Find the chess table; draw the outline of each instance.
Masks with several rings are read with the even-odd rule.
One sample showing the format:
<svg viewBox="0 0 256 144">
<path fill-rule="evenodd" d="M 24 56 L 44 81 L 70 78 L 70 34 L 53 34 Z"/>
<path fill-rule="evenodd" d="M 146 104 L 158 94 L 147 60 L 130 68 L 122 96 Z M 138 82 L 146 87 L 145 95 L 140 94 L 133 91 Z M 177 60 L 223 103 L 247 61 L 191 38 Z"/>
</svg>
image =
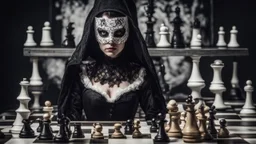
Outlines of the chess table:
<svg viewBox="0 0 256 144">
<path fill-rule="evenodd" d="M 212 141 L 205 141 L 199 143 L 206 144 L 217 144 L 221 143 L 230 144 L 252 144 L 256 143 L 256 118 L 248 118 L 246 119 L 240 116 L 239 113 L 243 105 L 243 101 L 225 101 L 225 105 L 230 105 L 232 108 L 227 111 L 217 111 L 215 123 L 217 131 L 220 127 L 219 120 L 221 118 L 225 118 L 227 122 L 227 128 L 230 133 L 230 138 L 216 138 Z M 137 118 L 141 120 L 141 126 L 140 130 L 143 134 L 143 138 L 134 138 L 130 135 L 126 135 L 126 139 L 116 139 L 109 137 L 114 130 L 114 124 L 117 123 L 113 121 L 101 122 L 103 124 L 103 128 L 104 140 L 95 140 L 91 138 L 91 134 L 93 127 L 93 122 L 87 121 L 82 122 L 82 129 L 86 138 L 71 138 L 69 143 L 78 143 L 91 144 L 95 143 L 114 144 L 132 144 L 136 143 L 143 144 L 156 144 L 161 142 L 155 142 L 154 139 L 156 133 L 150 133 L 150 121 L 145 121 L 143 112 L 139 109 L 136 115 L 136 119 Z M 36 130 L 39 124 L 35 121 L 31 126 L 35 132 L 36 138 L 21 138 L 16 134 L 11 134 L 10 131 L 15 118 L 15 112 L 10 110 L 10 111 L 1 114 L 0 129 L 5 133 L 6 137 L 5 139 L 0 139 L 0 143 L 13 144 L 19 143 L 29 144 L 38 143 L 47 144 L 49 143 L 54 144 L 53 140 L 44 141 L 36 139 L 39 134 Z M 59 127 L 56 121 L 56 105 L 53 112 L 54 116 L 52 120 L 51 126 L 55 135 L 57 134 Z M 43 118 L 42 117 L 44 113 L 41 111 L 32 111 L 30 118 L 31 119 Z M 164 144 L 173 143 L 175 144 L 186 143 L 180 138 L 170 138 L 170 142 L 161 143 Z M 213 102 L 213 97 L 209 98 L 204 98 L 205 103 L 210 106 Z M 184 102 L 178 102 L 179 111 L 184 111 Z M 121 124 L 123 125 L 121 131 L 124 133 L 125 121 Z M 73 131 L 74 127 L 73 126 L 74 122 L 71 121 L 71 130 Z M 169 118 L 167 113 L 166 119 L 168 122 Z M 180 127 L 185 126 L 181 124 Z"/>
</svg>

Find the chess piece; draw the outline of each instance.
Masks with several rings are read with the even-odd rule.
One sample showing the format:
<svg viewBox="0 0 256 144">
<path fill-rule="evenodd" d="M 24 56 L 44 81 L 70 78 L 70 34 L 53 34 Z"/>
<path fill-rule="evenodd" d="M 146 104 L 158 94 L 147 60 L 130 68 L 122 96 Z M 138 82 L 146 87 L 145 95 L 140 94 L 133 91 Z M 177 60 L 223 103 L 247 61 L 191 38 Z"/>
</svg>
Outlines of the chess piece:
<svg viewBox="0 0 256 144">
<path fill-rule="evenodd" d="M 239 85 L 239 81 L 237 71 L 238 67 L 238 63 L 234 58 L 233 64 L 233 68 L 231 82 L 230 94 L 228 95 L 230 95 L 229 99 L 232 100 L 244 100 L 244 96 L 242 90 Z"/>
<path fill-rule="evenodd" d="M 92 136 L 93 139 L 104 139 L 104 136 L 102 132 L 102 125 L 100 124 L 96 124 L 95 127 L 95 131 L 93 135 Z"/>
<path fill-rule="evenodd" d="M 189 95 L 186 101 L 186 122 L 184 127 L 182 131 L 183 135 L 183 137 L 182 137 L 184 142 L 200 142 L 201 140 L 201 134 L 200 134 L 198 126 L 196 120 L 194 107 L 194 103 L 192 101 L 192 97 L 193 96 Z"/>
<path fill-rule="evenodd" d="M 209 121 L 207 129 L 210 134 L 214 137 L 216 138 L 217 134 L 217 129 L 216 131 L 214 120 L 216 119 L 215 116 L 216 112 L 214 104 L 210 109 L 209 112 L 209 116 L 208 121 Z"/>
<path fill-rule="evenodd" d="M 196 18 L 193 24 L 192 35 L 191 42 L 190 43 L 190 47 L 198 47 L 198 45 L 200 46 L 201 48 L 201 43 L 200 41 L 200 45 L 198 43 L 198 35 L 200 35 L 200 22 L 198 18 Z"/>
<path fill-rule="evenodd" d="M 57 134 L 54 138 L 54 141 L 57 142 L 68 142 L 70 137 L 68 136 L 68 132 L 66 130 L 66 124 L 65 120 L 66 118 L 63 114 L 62 116 L 59 120 L 58 118 L 59 130 Z"/>
<path fill-rule="evenodd" d="M 225 34 L 224 27 L 222 26 L 219 27 L 218 36 L 218 40 L 216 46 L 220 49 L 224 49 L 228 46 L 227 45 L 225 41 Z"/>
<path fill-rule="evenodd" d="M 32 65 L 32 74 L 30 78 L 30 82 L 29 87 L 31 92 L 34 97 L 34 101 L 32 105 L 32 109 L 38 110 L 39 108 L 40 110 L 40 105 L 39 100 L 40 96 L 42 93 L 42 84 L 43 86 L 42 78 L 40 76 L 38 68 L 38 59 L 37 57 L 33 57 L 32 59 L 31 57 Z"/>
<path fill-rule="evenodd" d="M 121 130 L 122 126 L 120 123 L 116 123 L 115 125 L 114 123 L 114 133 L 110 136 L 113 138 L 125 138 L 125 135 L 121 132 L 120 128 Z"/>
<path fill-rule="evenodd" d="M 185 118 L 186 120 L 186 111 L 182 111 L 184 112 L 181 112 L 180 123 L 180 125 L 182 126 L 182 130 L 184 127 L 186 122 Z"/>
<path fill-rule="evenodd" d="M 22 138 L 34 138 L 35 136 L 35 134 L 33 130 L 30 125 L 31 125 L 31 121 L 28 119 L 23 119 L 22 121 L 24 125 L 23 126 L 22 130 L 20 132 L 19 137 Z"/>
<path fill-rule="evenodd" d="M 16 113 L 16 118 L 11 129 L 11 133 L 18 134 L 19 134 L 23 126 L 22 120 L 24 119 L 28 119 L 31 112 L 30 111 L 28 107 L 28 104 L 31 99 L 28 94 L 28 89 L 29 83 L 26 78 L 23 78 L 23 81 L 20 82 L 21 90 L 19 96 L 18 95 L 17 100 L 19 100 L 20 104 L 19 103 L 19 108 L 15 111 Z"/>
<path fill-rule="evenodd" d="M 51 114 L 47 113 L 43 115 L 43 126 L 42 130 L 39 135 L 38 139 L 41 140 L 51 140 L 53 139 L 53 135 L 52 130 L 50 127 L 50 123 L 51 123 L 50 119 L 50 115 Z"/>
<path fill-rule="evenodd" d="M 62 42 L 62 47 L 69 48 L 75 48 L 76 47 L 74 39 L 75 39 L 73 34 L 72 33 L 73 29 L 74 31 L 73 24 L 75 23 L 71 22 L 70 22 L 66 28 L 67 33 L 65 37 L 67 38 Z"/>
<path fill-rule="evenodd" d="M 142 133 L 138 130 L 141 128 L 140 124 L 140 120 L 138 119 L 134 121 L 134 125 L 133 126 L 134 130 L 132 136 L 134 138 L 141 138 L 143 136 Z"/>
<path fill-rule="evenodd" d="M 148 48 L 152 48 L 156 47 L 155 41 L 154 38 L 155 38 L 154 35 L 154 27 L 155 21 L 152 20 L 154 12 L 154 4 L 153 0 L 151 0 L 144 8 L 146 12 L 146 15 L 148 19 L 146 22 L 147 27 L 147 31 L 144 33 L 146 34 L 145 39 L 146 43 Z"/>
<path fill-rule="evenodd" d="M 53 40 L 51 38 L 51 29 L 50 24 L 47 20 L 44 24 L 44 27 L 42 29 L 42 38 L 40 44 L 40 46 L 45 46 L 46 47 L 55 45 L 53 44 Z"/>
<path fill-rule="evenodd" d="M 178 110 L 178 108 L 177 104 L 175 100 L 170 100 L 167 105 L 168 113 L 170 117 L 170 121 L 169 126 L 170 128 L 167 133 L 168 136 L 171 137 L 181 138 L 182 137 L 182 133 L 179 125 L 179 121 L 181 114 Z"/>
<path fill-rule="evenodd" d="M 151 121 L 150 132 L 154 133 L 152 132 L 157 132 L 158 127 L 157 126 L 156 119 L 154 118 L 153 117 Z"/>
<path fill-rule="evenodd" d="M 228 138 L 229 136 L 229 132 L 227 128 L 226 127 L 226 120 L 222 118 L 222 119 L 219 120 L 220 128 L 218 132 L 218 138 Z"/>
<path fill-rule="evenodd" d="M 53 108 L 50 101 L 45 101 L 45 107 L 43 107 L 43 111 L 46 113 L 49 113 L 51 117 L 50 119 L 52 119 L 53 115 L 52 114 Z"/>
<path fill-rule="evenodd" d="M 169 41 L 169 29 L 164 23 L 162 24 L 161 25 L 159 35 L 160 35 L 160 39 L 157 45 L 157 47 L 160 47 L 169 48 L 171 45 Z"/>
<path fill-rule="evenodd" d="M 42 130 L 43 124 L 43 120 L 40 118 L 37 119 L 37 120 L 39 124 L 37 128 L 37 132 L 41 132 Z"/>
<path fill-rule="evenodd" d="M 205 115 L 205 112 L 204 105 L 201 105 L 200 109 L 199 107 L 199 113 L 198 117 L 199 123 L 199 131 L 201 135 L 201 139 L 204 140 L 212 140 L 213 138 L 209 133 L 207 130 L 206 124 L 207 118 Z"/>
<path fill-rule="evenodd" d="M 163 117 L 162 119 L 162 115 L 160 112 L 158 115 L 158 121 L 157 119 L 158 126 L 159 128 L 155 137 L 154 136 L 154 141 L 159 142 L 169 142 L 170 140 L 168 136 L 165 131 L 164 124 L 166 121 Z"/>
<path fill-rule="evenodd" d="M 83 132 L 81 128 L 81 124 L 77 123 L 74 125 L 73 139 L 74 138 L 84 138 L 85 137 Z"/>
<path fill-rule="evenodd" d="M 173 28 L 173 33 L 171 41 L 171 47 L 174 48 L 185 48 L 184 40 L 183 37 L 180 27 L 182 23 L 182 21 L 180 17 L 180 8 L 178 7 L 177 6 L 175 10 L 176 16 L 172 22 L 174 29 Z"/>
<path fill-rule="evenodd" d="M 33 47 L 37 46 L 36 42 L 34 40 L 34 36 L 33 38 L 34 32 L 33 27 L 32 26 L 28 26 L 26 33 L 27 33 L 27 39 L 25 43 L 24 44 L 25 47 Z"/>
<path fill-rule="evenodd" d="M 252 97 L 252 92 L 253 94 L 254 89 L 252 85 L 252 81 L 251 80 L 247 80 L 246 83 L 246 87 L 245 85 L 244 90 L 246 93 L 246 98 L 244 106 L 243 105 L 241 112 L 240 110 L 240 114 L 256 114 L 256 110 L 254 105 Z"/>
<path fill-rule="evenodd" d="M 72 133 L 72 131 L 70 129 L 70 119 L 67 117 L 65 117 L 63 121 L 64 121 L 64 122 L 65 128 L 64 126 L 66 133 L 67 131 L 68 136 L 71 137 Z"/>
<path fill-rule="evenodd" d="M 195 106 L 196 111 L 203 102 L 204 104 L 204 102 L 201 95 L 201 89 L 205 87 L 205 81 L 203 80 L 201 75 L 199 66 L 200 60 L 201 57 L 199 56 L 191 56 L 193 64 L 192 67 L 192 71 L 189 79 L 187 85 L 192 91 L 191 96 L 192 94 L 193 99 L 198 99 L 199 101 Z"/>
<path fill-rule="evenodd" d="M 133 132 L 133 127 L 132 129 L 133 125 L 131 118 L 130 120 L 129 118 L 126 122 L 125 129 L 124 127 L 125 133 L 126 134 L 132 134 Z"/>
<path fill-rule="evenodd" d="M 240 46 L 237 41 L 237 36 L 238 32 L 236 28 L 236 26 L 233 26 L 231 31 L 230 32 L 230 40 L 228 44 L 228 47 L 231 48 L 236 48 Z"/>
<path fill-rule="evenodd" d="M 5 138 L 5 134 L 0 130 L 0 139 L 1 139 Z"/>
<path fill-rule="evenodd" d="M 222 93 L 227 90 L 226 89 L 222 80 L 221 72 L 223 67 L 224 67 L 224 63 L 220 60 L 215 60 L 214 63 L 211 64 L 211 66 L 213 69 L 213 79 L 211 83 L 210 88 L 209 88 L 211 92 L 215 94 L 215 97 L 213 105 L 214 105 L 217 110 L 224 110 L 228 108 L 229 108 L 229 107 L 225 105 L 223 100 Z"/>
<path fill-rule="evenodd" d="M 201 41 L 202 38 L 200 34 L 198 34 L 195 39 L 193 43 L 193 45 L 191 45 L 191 49 L 201 49 L 202 47 L 202 39 Z"/>
</svg>

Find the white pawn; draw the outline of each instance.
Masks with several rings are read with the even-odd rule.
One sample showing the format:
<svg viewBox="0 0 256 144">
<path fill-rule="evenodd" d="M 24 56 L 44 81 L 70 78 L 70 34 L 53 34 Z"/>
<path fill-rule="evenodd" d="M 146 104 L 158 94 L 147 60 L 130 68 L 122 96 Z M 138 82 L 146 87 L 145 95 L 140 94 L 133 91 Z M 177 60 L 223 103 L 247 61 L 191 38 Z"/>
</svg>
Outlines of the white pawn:
<svg viewBox="0 0 256 144">
<path fill-rule="evenodd" d="M 236 48 L 240 46 L 237 41 L 237 36 L 238 32 L 236 28 L 236 26 L 233 26 L 231 31 L 230 32 L 230 42 L 228 43 L 228 47 L 232 48 Z"/>
<path fill-rule="evenodd" d="M 190 43 L 190 47 L 197 46 L 198 44 L 198 39 L 197 41 L 198 37 L 197 39 L 198 34 L 200 34 L 200 21 L 197 19 L 195 19 L 195 21 L 193 25 L 192 34 L 191 42 Z"/>
<path fill-rule="evenodd" d="M 23 78 L 23 81 L 20 82 L 21 90 L 21 91 L 18 97 L 17 96 L 17 100 L 19 100 L 20 104 L 18 109 L 16 111 L 16 118 L 11 129 L 11 133 L 14 134 L 20 133 L 21 130 L 23 126 L 22 120 L 24 119 L 28 119 L 30 114 L 30 110 L 28 108 L 28 104 L 31 99 L 28 94 L 28 90 L 29 82 L 25 79 L 27 78 Z M 16 135 L 12 135 L 15 137 L 16 137 Z"/>
<path fill-rule="evenodd" d="M 191 45 L 191 49 L 201 49 L 202 47 L 202 39 L 201 41 L 202 38 L 200 34 L 198 34 L 196 38 L 196 39 L 193 40 L 193 45 Z"/>
<path fill-rule="evenodd" d="M 36 42 L 35 42 L 33 37 L 34 31 L 32 26 L 28 26 L 26 33 L 27 33 L 27 39 L 25 43 L 24 44 L 25 47 L 32 47 L 37 45 Z"/>
<path fill-rule="evenodd" d="M 54 44 L 53 45 L 53 40 L 51 38 L 51 29 L 50 24 L 47 20 L 44 24 L 44 27 L 42 29 L 42 39 L 40 45 L 41 46 L 53 46 Z"/>
<path fill-rule="evenodd" d="M 216 44 L 219 49 L 225 49 L 227 45 L 225 41 L 225 34 L 224 27 L 222 26 L 220 26 L 218 34 L 218 40 L 217 44 Z"/>
<path fill-rule="evenodd" d="M 245 103 L 241 111 L 240 110 L 240 114 L 256 114 L 256 110 L 254 104 L 253 105 L 252 93 L 254 90 L 253 85 L 252 87 L 252 82 L 251 80 L 247 80 L 246 83 L 246 87 L 245 85 L 244 89 L 246 92 L 246 98 Z"/>
<path fill-rule="evenodd" d="M 161 24 L 159 35 L 160 35 L 160 39 L 157 45 L 157 47 L 171 47 L 171 45 L 169 41 L 168 42 L 169 36 L 169 29 L 166 25 L 165 27 L 165 24 Z"/>
<path fill-rule="evenodd" d="M 51 115 L 50 119 L 54 116 L 52 114 L 53 108 L 50 101 L 45 101 L 45 107 L 43 107 L 43 111 L 46 113 L 49 113 L 50 117 Z"/>
</svg>

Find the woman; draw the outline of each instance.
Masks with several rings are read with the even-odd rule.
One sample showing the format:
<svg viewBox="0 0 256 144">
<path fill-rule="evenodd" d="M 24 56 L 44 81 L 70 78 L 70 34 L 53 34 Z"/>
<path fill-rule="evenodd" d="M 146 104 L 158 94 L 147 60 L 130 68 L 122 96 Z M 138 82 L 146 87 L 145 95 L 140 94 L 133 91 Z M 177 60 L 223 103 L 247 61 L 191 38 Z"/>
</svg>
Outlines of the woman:
<svg viewBox="0 0 256 144">
<path fill-rule="evenodd" d="M 134 119 L 137 109 L 139 105 L 145 113 L 147 120 L 156 117 L 158 113 L 166 114 L 166 106 L 157 77 L 153 63 L 150 57 L 144 40 L 138 28 L 137 15 L 135 3 L 131 0 L 95 0 L 94 6 L 87 18 L 84 29 L 83 36 L 71 58 L 67 62 L 64 76 L 62 81 L 61 90 L 58 102 L 58 117 L 64 115 L 73 120 L 83 120 L 82 113 L 83 109 L 87 120 L 96 121 L 120 120 L 124 121 L 130 119 Z"/>
</svg>

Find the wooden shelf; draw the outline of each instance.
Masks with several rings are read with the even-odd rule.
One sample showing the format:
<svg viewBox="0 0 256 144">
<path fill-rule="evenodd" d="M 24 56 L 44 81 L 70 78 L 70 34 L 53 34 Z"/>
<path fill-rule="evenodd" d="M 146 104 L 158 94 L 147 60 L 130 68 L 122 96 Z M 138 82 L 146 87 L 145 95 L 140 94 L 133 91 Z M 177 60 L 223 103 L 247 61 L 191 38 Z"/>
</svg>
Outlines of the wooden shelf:
<svg viewBox="0 0 256 144">
<path fill-rule="evenodd" d="M 183 49 L 160 48 L 148 48 L 150 56 L 155 57 L 163 56 L 161 57 L 168 56 L 247 56 L 249 55 L 248 50 L 247 48 L 230 48 L 224 49 L 212 48 L 192 49 L 187 48 Z M 24 48 L 23 52 L 24 56 L 33 57 L 70 57 L 74 51 L 76 49 L 72 48 Z"/>
</svg>

